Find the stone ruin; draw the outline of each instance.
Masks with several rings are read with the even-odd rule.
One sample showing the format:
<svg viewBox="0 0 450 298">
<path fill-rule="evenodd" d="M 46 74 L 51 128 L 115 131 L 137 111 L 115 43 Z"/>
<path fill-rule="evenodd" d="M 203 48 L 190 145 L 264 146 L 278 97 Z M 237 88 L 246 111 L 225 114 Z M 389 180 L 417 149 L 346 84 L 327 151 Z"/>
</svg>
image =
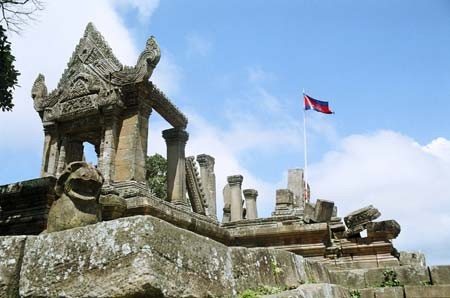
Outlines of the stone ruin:
<svg viewBox="0 0 450 298">
<path fill-rule="evenodd" d="M 230 175 L 222 192 L 224 203 L 222 222 L 217 221 L 215 159 L 207 154 L 185 157 L 185 147 L 189 137 L 187 130 L 188 119 L 150 79 L 160 59 L 160 49 L 153 36 L 148 40 L 134 67 L 124 66 L 116 59 L 108 45 L 92 24 L 88 24 L 84 34 L 76 48 L 56 89 L 48 93 L 44 76 L 39 74 L 32 88 L 34 106 L 42 121 L 45 137 L 40 178 L 0 186 L 0 297 L 234 297 L 245 290 L 270 285 L 289 290 L 271 297 L 450 297 L 450 266 L 426 266 L 423 254 L 396 251 L 392 242 L 400 233 L 400 225 L 394 220 L 375 221 L 381 214 L 374 206 L 366 206 L 340 218 L 334 202 L 320 199 L 311 203 L 309 185 L 305 184 L 302 169 L 288 170 L 288 188 L 277 190 L 274 210 L 271 217 L 259 219 L 257 209 L 258 190 L 242 189 L 243 175 Z M 148 121 L 153 109 L 174 127 L 161 133 L 167 144 L 167 199 L 158 198 L 145 183 L 145 158 L 147 153 Z M 96 167 L 85 162 L 83 145 L 86 141 L 94 146 L 98 161 Z M 398 285 L 383 287 L 388 269 L 395 273 Z"/>
</svg>

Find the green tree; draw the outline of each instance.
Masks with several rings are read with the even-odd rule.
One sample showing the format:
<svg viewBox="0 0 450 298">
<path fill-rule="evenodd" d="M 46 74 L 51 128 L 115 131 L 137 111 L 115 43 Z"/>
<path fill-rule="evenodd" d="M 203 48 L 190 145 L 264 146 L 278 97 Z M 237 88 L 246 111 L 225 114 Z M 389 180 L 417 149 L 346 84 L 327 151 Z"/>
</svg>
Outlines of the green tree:
<svg viewBox="0 0 450 298">
<path fill-rule="evenodd" d="M 4 111 L 11 111 L 14 105 L 12 102 L 12 92 L 15 86 L 17 86 L 17 78 L 20 73 L 15 69 L 14 65 L 15 57 L 11 53 L 11 48 L 10 43 L 7 39 L 5 30 L 0 24 L 0 108 Z"/>
<path fill-rule="evenodd" d="M 162 199 L 166 199 L 167 195 L 167 162 L 165 158 L 157 153 L 151 156 L 147 156 L 146 161 L 146 177 L 148 185 L 153 192 L 156 196 Z"/>
</svg>

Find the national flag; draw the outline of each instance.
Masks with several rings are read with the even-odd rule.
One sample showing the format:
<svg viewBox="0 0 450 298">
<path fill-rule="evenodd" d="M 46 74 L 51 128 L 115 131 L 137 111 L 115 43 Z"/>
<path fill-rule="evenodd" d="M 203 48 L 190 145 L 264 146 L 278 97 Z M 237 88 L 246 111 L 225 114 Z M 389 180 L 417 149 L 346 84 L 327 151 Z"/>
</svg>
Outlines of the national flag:
<svg viewBox="0 0 450 298">
<path fill-rule="evenodd" d="M 304 96 L 304 102 L 305 110 L 309 110 L 312 109 L 318 112 L 324 113 L 327 114 L 333 114 L 333 112 L 329 109 L 328 102 L 315 99 L 305 94 L 303 94 Z"/>
</svg>

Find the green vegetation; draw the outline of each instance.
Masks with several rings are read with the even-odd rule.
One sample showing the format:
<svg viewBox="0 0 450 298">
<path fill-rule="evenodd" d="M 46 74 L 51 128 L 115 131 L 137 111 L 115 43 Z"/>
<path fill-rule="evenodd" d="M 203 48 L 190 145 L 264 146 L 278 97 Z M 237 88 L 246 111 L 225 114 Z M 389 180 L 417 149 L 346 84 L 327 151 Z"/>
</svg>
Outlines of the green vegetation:
<svg viewBox="0 0 450 298">
<path fill-rule="evenodd" d="M 272 271 L 275 277 L 275 280 L 278 285 L 281 283 L 279 277 L 282 273 L 284 273 L 283 269 L 279 267 L 277 262 L 274 259 L 271 264 L 272 268 Z"/>
<path fill-rule="evenodd" d="M 146 163 L 146 177 L 147 183 L 150 188 L 157 197 L 162 199 L 166 199 L 167 195 L 167 162 L 165 158 L 157 153 L 151 156 L 147 156 Z"/>
<path fill-rule="evenodd" d="M 240 294 L 239 293 L 238 298 L 257 298 L 262 296 L 263 295 L 267 295 L 276 294 L 282 292 L 282 289 L 278 287 L 265 286 L 261 286 L 255 290 L 251 290 L 251 289 L 246 290 Z"/>
<path fill-rule="evenodd" d="M 12 55 L 10 43 L 7 39 L 5 30 L 1 24 L 0 27 L 0 107 L 2 111 L 11 111 L 14 105 L 12 102 L 13 96 L 12 92 L 17 84 L 17 77 L 21 74 L 15 69 L 14 65 L 15 57 Z"/>
<path fill-rule="evenodd" d="M 351 290 L 350 293 L 350 298 L 360 298 L 361 296 L 361 294 L 359 290 Z"/>
<path fill-rule="evenodd" d="M 383 271 L 384 279 L 381 284 L 381 287 L 395 287 L 400 286 L 400 283 L 397 278 L 397 273 L 392 269 L 385 269 L 387 270 Z"/>
</svg>

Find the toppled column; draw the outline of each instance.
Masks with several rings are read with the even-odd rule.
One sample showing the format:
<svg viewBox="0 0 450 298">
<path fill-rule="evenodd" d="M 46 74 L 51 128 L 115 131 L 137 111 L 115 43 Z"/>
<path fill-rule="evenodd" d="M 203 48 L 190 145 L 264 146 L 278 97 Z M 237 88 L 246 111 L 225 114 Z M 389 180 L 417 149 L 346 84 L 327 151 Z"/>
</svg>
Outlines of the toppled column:
<svg viewBox="0 0 450 298">
<path fill-rule="evenodd" d="M 186 199 L 186 195 L 185 151 L 185 146 L 189 136 L 185 130 L 178 128 L 163 130 L 162 134 L 167 144 L 167 195 L 168 201 L 181 205 L 187 205 Z"/>
<path fill-rule="evenodd" d="M 293 207 L 294 195 L 292 191 L 288 189 L 280 189 L 276 190 L 276 204 L 275 211 L 271 215 L 276 216 L 291 215 L 293 211 Z"/>
<path fill-rule="evenodd" d="M 289 169 L 288 172 L 288 189 L 292 192 L 294 196 L 294 200 L 293 204 L 294 208 L 297 208 L 304 209 L 305 203 L 304 180 L 304 173 L 303 169 Z"/>
<path fill-rule="evenodd" d="M 214 170 L 215 159 L 211 156 L 205 154 L 201 154 L 197 156 L 197 161 L 200 167 L 200 174 L 203 187 L 206 198 L 206 200 L 208 207 L 208 215 L 212 218 L 217 220 L 216 197 L 216 180 Z"/>
<path fill-rule="evenodd" d="M 240 220 L 243 218 L 242 194 L 241 188 L 243 177 L 242 175 L 232 175 L 234 176 L 229 176 L 227 177 L 228 183 L 230 187 L 231 200 L 230 213 L 230 217 L 231 221 L 235 221 Z"/>
<path fill-rule="evenodd" d="M 245 198 L 246 204 L 246 218 L 249 219 L 254 219 L 258 218 L 257 211 L 257 206 L 256 201 L 258 194 L 257 190 L 253 189 L 244 189 L 243 192 Z"/>
<path fill-rule="evenodd" d="M 223 189 L 223 195 L 224 203 L 223 212 L 222 223 L 226 223 L 230 222 L 231 218 L 231 213 L 230 215 L 231 209 L 231 192 L 230 185 L 228 184 L 226 184 Z"/>
<path fill-rule="evenodd" d="M 351 236 L 358 235 L 362 231 L 366 229 L 366 225 L 378 218 L 382 214 L 376 208 L 371 205 L 352 212 L 343 218 L 348 230 L 345 232 L 346 236 Z"/>
</svg>

